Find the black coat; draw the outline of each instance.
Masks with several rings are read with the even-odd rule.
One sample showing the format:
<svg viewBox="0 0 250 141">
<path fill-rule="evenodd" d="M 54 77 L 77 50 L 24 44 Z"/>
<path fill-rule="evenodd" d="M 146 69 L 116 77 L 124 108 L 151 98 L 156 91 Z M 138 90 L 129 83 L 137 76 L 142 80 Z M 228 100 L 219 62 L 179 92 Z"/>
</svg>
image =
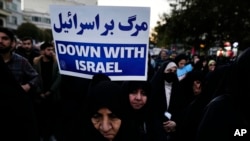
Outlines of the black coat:
<svg viewBox="0 0 250 141">
<path fill-rule="evenodd" d="M 167 105 L 165 92 L 165 88 L 164 71 L 166 67 L 170 62 L 171 61 L 166 61 L 160 68 L 156 73 L 152 79 L 151 81 L 152 89 L 151 94 L 152 92 L 152 105 L 154 117 L 154 136 L 156 141 L 165 141 L 166 139 L 166 133 L 164 129 L 163 128 L 163 122 L 167 121 L 166 120 L 166 116 L 165 118 L 164 113 L 166 110 L 172 114 L 172 116 L 171 120 L 175 121 L 178 127 L 178 123 L 179 117 L 183 108 L 182 102 L 183 98 L 180 92 L 179 91 L 179 82 L 176 74 L 176 79 L 173 83 L 172 85 L 171 96 L 168 111 L 167 109 Z"/>
<path fill-rule="evenodd" d="M 210 102 L 206 109 L 198 129 L 196 141 L 220 140 L 227 141 L 231 140 L 240 141 L 249 141 L 249 133 L 242 136 L 237 136 L 237 130 L 245 129 L 249 132 L 250 128 L 249 129 L 250 119 L 250 108 L 249 110 L 250 104 L 250 97 L 249 93 L 250 79 L 250 48 L 247 48 L 235 61 L 232 65 L 231 71 L 228 76 L 229 78 L 226 89 L 218 91 L 217 97 Z"/>
<path fill-rule="evenodd" d="M 249 120 L 245 118 L 247 117 L 242 113 L 242 109 L 236 105 L 235 104 L 233 98 L 229 95 L 224 94 L 226 95 L 223 95 L 219 96 L 212 100 L 206 108 L 205 113 L 199 125 L 198 132 L 197 131 L 196 141 L 209 141 L 213 140 L 234 141 L 249 141 L 249 135 L 248 133 L 243 136 L 236 136 L 234 135 L 237 129 L 240 130 L 245 128 L 248 132 L 249 130 Z"/>
<path fill-rule="evenodd" d="M 0 140 L 17 140 L 34 141 L 38 141 L 39 139 L 37 127 L 36 120 L 31 99 L 23 90 L 20 85 L 16 81 L 14 77 L 11 72 L 7 66 L 3 61 L 2 57 L 0 56 L 0 91 L 1 95 L 0 104 L 0 109 L 1 113 L 0 120 L 1 121 L 0 125 L 1 131 Z"/>
</svg>

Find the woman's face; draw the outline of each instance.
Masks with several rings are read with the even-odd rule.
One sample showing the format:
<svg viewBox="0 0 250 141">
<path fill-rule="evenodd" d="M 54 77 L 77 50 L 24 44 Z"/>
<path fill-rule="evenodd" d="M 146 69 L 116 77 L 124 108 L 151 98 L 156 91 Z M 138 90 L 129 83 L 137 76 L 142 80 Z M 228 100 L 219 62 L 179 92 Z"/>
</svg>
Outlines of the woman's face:
<svg viewBox="0 0 250 141">
<path fill-rule="evenodd" d="M 178 63 L 178 67 L 181 68 L 182 68 L 186 65 L 187 61 L 184 59 L 180 60 Z"/>
<path fill-rule="evenodd" d="M 208 67 L 209 71 L 214 71 L 215 67 L 215 63 L 211 63 L 213 64 L 209 64 Z"/>
<path fill-rule="evenodd" d="M 137 89 L 133 91 L 129 94 L 129 98 L 130 104 L 133 108 L 134 109 L 138 110 L 139 109 L 140 109 L 145 105 L 147 101 L 147 97 L 144 90 L 140 88 L 138 89 Z"/>
<path fill-rule="evenodd" d="M 164 51 L 163 50 L 160 54 L 161 61 L 162 60 L 166 60 L 168 57 L 166 52 Z"/>
<path fill-rule="evenodd" d="M 201 81 L 197 80 L 196 79 L 193 83 L 193 89 L 194 95 L 199 95 L 201 92 Z"/>
<path fill-rule="evenodd" d="M 98 110 L 97 113 L 92 116 L 91 120 L 95 128 L 106 138 L 110 141 L 112 141 L 114 139 L 118 132 L 120 128 L 121 124 L 121 119 L 119 118 L 107 108 L 102 108 Z"/>
<path fill-rule="evenodd" d="M 214 70 L 216 66 L 216 64 L 215 63 L 211 63 L 211 65 L 210 63 L 208 67 L 209 71 L 214 71 Z"/>
</svg>

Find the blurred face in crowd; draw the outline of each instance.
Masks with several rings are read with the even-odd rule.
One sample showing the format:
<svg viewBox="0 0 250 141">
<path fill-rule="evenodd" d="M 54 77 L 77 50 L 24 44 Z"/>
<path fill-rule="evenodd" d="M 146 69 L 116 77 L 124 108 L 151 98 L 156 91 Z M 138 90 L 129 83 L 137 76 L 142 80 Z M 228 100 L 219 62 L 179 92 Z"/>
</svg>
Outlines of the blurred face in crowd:
<svg viewBox="0 0 250 141">
<path fill-rule="evenodd" d="M 107 108 L 101 108 L 92 116 L 91 121 L 96 129 L 106 138 L 110 141 L 112 141 L 115 137 L 120 129 L 121 123 L 122 122 L 120 118 L 119 118 Z"/>
<path fill-rule="evenodd" d="M 133 108 L 134 109 L 138 110 L 139 109 L 140 109 L 145 105 L 147 101 L 147 97 L 144 90 L 140 88 L 137 89 L 133 91 L 129 94 L 129 98 L 130 104 Z"/>
<path fill-rule="evenodd" d="M 168 57 L 166 52 L 165 51 L 161 51 L 160 56 L 161 60 L 166 60 L 167 58 Z"/>
<path fill-rule="evenodd" d="M 207 64 L 207 61 L 205 60 L 202 62 L 204 68 Z"/>
<path fill-rule="evenodd" d="M 33 43 L 32 45 L 32 40 L 23 40 L 22 42 L 22 46 L 25 50 L 25 51 L 29 52 L 31 50 Z"/>
<path fill-rule="evenodd" d="M 195 80 L 193 83 L 193 89 L 194 95 L 199 95 L 201 92 L 201 82 L 199 80 Z"/>
<path fill-rule="evenodd" d="M 200 60 L 198 56 L 194 56 L 193 59 L 194 64 L 195 64 Z"/>
<path fill-rule="evenodd" d="M 170 83 L 174 82 L 177 78 L 178 80 L 177 76 L 176 72 L 177 74 L 177 67 L 175 63 L 172 63 L 175 65 L 171 67 L 167 67 L 171 64 L 168 64 L 164 71 L 164 80 L 168 82 L 169 83 Z"/>
<path fill-rule="evenodd" d="M 180 60 L 178 63 L 178 67 L 181 68 L 182 68 L 186 65 L 187 61 L 184 59 Z"/>
<path fill-rule="evenodd" d="M 48 47 L 42 51 L 42 54 L 46 57 L 50 59 L 53 58 L 54 52 L 54 47 Z"/>
<path fill-rule="evenodd" d="M 13 43 L 8 35 L 2 32 L 0 32 L 0 54 L 4 54 L 10 51 L 13 45 Z"/>
<path fill-rule="evenodd" d="M 168 68 L 167 67 L 164 71 L 164 73 L 175 73 L 175 75 L 177 71 L 177 67 L 175 66 L 172 67 Z"/>
<path fill-rule="evenodd" d="M 210 71 L 214 71 L 214 70 L 216 66 L 216 64 L 214 63 L 212 63 L 208 65 L 209 72 Z"/>
<path fill-rule="evenodd" d="M 172 59 L 175 59 L 177 55 L 177 53 L 172 53 L 171 56 Z"/>
</svg>

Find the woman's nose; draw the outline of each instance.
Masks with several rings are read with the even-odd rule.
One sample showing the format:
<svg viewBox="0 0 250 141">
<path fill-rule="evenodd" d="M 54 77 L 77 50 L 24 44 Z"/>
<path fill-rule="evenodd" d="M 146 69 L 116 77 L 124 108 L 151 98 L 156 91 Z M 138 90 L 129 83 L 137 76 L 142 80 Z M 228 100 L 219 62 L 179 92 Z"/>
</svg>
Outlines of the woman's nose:
<svg viewBox="0 0 250 141">
<path fill-rule="evenodd" d="M 142 96 L 140 92 L 139 91 L 136 95 L 136 99 L 140 100 Z"/>
<path fill-rule="evenodd" d="M 111 129 L 111 125 L 108 119 L 103 119 L 100 125 L 100 129 L 104 131 L 105 132 L 109 131 Z"/>
</svg>

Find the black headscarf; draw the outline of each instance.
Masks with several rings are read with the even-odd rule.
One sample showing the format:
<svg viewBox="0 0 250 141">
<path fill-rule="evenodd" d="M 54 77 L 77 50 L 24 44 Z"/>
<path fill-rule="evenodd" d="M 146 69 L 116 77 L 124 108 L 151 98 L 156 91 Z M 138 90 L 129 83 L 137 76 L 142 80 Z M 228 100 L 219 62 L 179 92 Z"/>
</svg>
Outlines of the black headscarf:
<svg viewBox="0 0 250 141">
<path fill-rule="evenodd" d="M 250 135 L 246 134 L 240 137 L 233 137 L 237 129 L 245 129 L 249 130 L 249 111 L 250 103 L 249 105 L 250 96 L 249 92 L 250 80 L 250 48 L 248 48 L 242 52 L 242 53 L 235 61 L 232 65 L 228 77 L 227 87 L 224 88 L 224 91 L 220 90 L 218 96 L 213 99 L 206 107 L 203 117 L 199 125 L 196 140 L 199 141 L 201 140 L 204 141 L 214 140 L 212 139 L 217 138 L 219 140 L 226 140 L 224 141 L 234 140 L 236 141 L 241 140 L 248 141 Z"/>
<path fill-rule="evenodd" d="M 249 86 L 250 88 L 250 47 L 249 47 L 243 51 L 236 60 L 233 65 L 232 72 L 232 73 L 230 76 L 232 80 L 230 83 L 229 88 L 231 88 L 233 89 L 232 96 L 236 103 L 243 112 L 244 115 L 248 117 L 248 119 L 250 119 L 249 115 L 250 99 Z"/>
<path fill-rule="evenodd" d="M 152 91 L 151 90 L 152 98 L 152 106 L 154 111 L 158 114 L 159 114 L 164 117 L 164 113 L 167 109 L 167 106 L 165 92 L 165 82 L 164 75 L 167 73 L 164 73 L 165 68 L 166 68 L 169 63 L 174 62 L 172 61 L 166 61 L 155 74 L 151 81 Z M 180 100 L 180 98 L 181 98 L 179 94 L 179 82 L 176 74 L 176 77 L 173 83 L 172 84 L 171 97 L 169 106 L 168 110 L 170 113 L 174 113 L 178 111 L 180 111 L 176 109 L 182 108 L 181 107 L 179 102 L 176 102 Z"/>
<path fill-rule="evenodd" d="M 134 140 L 139 141 L 149 141 L 153 140 L 151 133 L 152 133 L 152 116 L 152 112 L 150 108 L 151 94 L 151 86 L 149 82 L 147 81 L 124 81 L 122 85 L 122 86 L 124 93 L 124 104 L 126 116 L 126 120 L 128 121 L 126 125 L 130 130 L 133 134 Z M 140 88 L 145 91 L 145 95 L 147 98 L 146 104 L 140 109 L 133 109 L 133 108 L 130 103 L 129 96 L 129 94 L 138 89 Z"/>
<path fill-rule="evenodd" d="M 88 91 L 88 93 L 92 93 L 92 91 L 97 84 L 102 81 L 110 81 L 112 80 L 108 77 L 110 76 L 106 76 L 108 75 L 101 73 L 100 73 L 93 75 L 93 76 L 89 84 Z"/>
<path fill-rule="evenodd" d="M 122 87 L 124 91 L 125 95 L 130 95 L 128 94 L 139 88 L 143 89 L 146 93 L 145 94 L 146 96 L 150 96 L 151 87 L 149 82 L 145 81 L 124 81 L 122 85 Z"/>
<path fill-rule="evenodd" d="M 149 82 L 147 81 L 124 81 L 124 84 L 123 82 L 122 87 L 124 92 L 124 96 L 123 97 L 126 110 L 126 111 L 128 114 L 135 113 L 141 118 L 143 118 L 143 116 L 148 109 L 150 107 L 148 107 L 150 102 L 149 102 L 151 98 L 151 86 Z M 139 88 L 143 89 L 145 93 L 145 96 L 147 96 L 147 101 L 145 105 L 142 108 L 138 110 L 133 109 L 131 105 L 130 104 L 129 98 L 129 94 L 133 92 L 135 90 L 139 89 Z M 134 118 L 136 118 L 135 116 Z"/>
<path fill-rule="evenodd" d="M 121 86 L 114 82 L 110 81 L 102 81 L 97 84 L 87 98 L 87 106 L 86 113 L 90 118 L 101 108 L 105 107 L 107 108 L 120 118 L 122 119 L 123 117 L 123 101 L 122 96 L 123 92 Z"/>
<path fill-rule="evenodd" d="M 121 119 L 122 123 L 118 133 L 115 138 L 114 141 L 121 141 L 125 140 L 129 136 L 127 132 L 125 132 L 124 124 L 126 124 L 124 121 L 124 114 L 123 97 L 123 92 L 121 86 L 115 82 L 108 80 L 103 80 L 102 78 L 102 80 L 94 85 L 93 84 L 91 89 L 92 89 L 88 94 L 86 98 L 85 105 L 80 113 L 80 114 L 76 122 L 75 121 L 75 126 L 73 130 L 73 135 L 75 140 L 91 140 L 106 141 L 107 139 L 102 136 L 100 132 L 96 129 L 95 130 L 94 126 L 91 121 L 92 116 L 101 108 L 107 108 L 113 113 L 120 119 Z"/>
<path fill-rule="evenodd" d="M 179 54 L 179 56 L 178 54 L 174 60 L 178 67 L 179 69 L 179 64 L 178 64 L 181 60 L 185 60 L 188 61 L 188 58 L 186 54 Z"/>
</svg>

